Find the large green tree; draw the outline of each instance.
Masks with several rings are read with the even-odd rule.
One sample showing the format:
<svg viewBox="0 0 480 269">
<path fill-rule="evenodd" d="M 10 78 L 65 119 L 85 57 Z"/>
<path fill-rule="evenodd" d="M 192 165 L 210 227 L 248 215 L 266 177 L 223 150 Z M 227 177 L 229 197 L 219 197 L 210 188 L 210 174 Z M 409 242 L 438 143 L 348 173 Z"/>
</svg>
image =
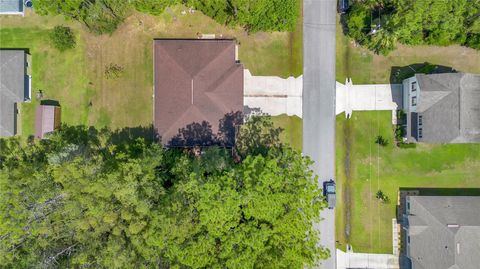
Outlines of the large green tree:
<svg viewBox="0 0 480 269">
<path fill-rule="evenodd" d="M 231 0 L 227 1 L 223 0 L 71 0 L 67 1 L 61 0 L 35 0 L 35 11 L 42 15 L 52 14 L 55 15 L 59 14 L 72 19 L 82 22 L 93 32 L 100 34 L 113 32 L 124 19 L 130 6 L 132 6 L 138 11 L 155 15 L 159 15 L 168 7 L 177 4 L 183 3 L 189 6 L 193 6 L 220 23 L 235 26 L 240 25 L 250 32 L 265 31 L 293 31 L 299 15 L 299 0 Z"/>
<path fill-rule="evenodd" d="M 228 1 L 220 0 L 187 0 L 186 2 L 221 23 L 235 26 L 240 25 L 250 32 L 265 31 L 292 31 L 294 28 L 299 15 L 299 0 L 232 0 Z"/>
<path fill-rule="evenodd" d="M 166 8 L 175 4 L 177 4 L 181 3 L 181 0 L 133 0 L 133 4 L 136 10 L 154 15 L 160 15 L 165 9 Z"/>
<path fill-rule="evenodd" d="M 112 33 L 124 19 L 129 5 L 129 0 L 70 0 L 66 1 L 62 0 L 36 0 L 34 6 L 37 13 L 41 15 L 46 15 L 50 14 L 55 15 L 62 15 L 68 18 L 82 22 L 93 32 L 99 34 L 108 33 Z"/>
<path fill-rule="evenodd" d="M 460 44 L 479 49 L 480 0 L 366 0 L 354 2 L 346 17 L 347 33 L 358 42 L 378 53 L 386 54 L 395 48 L 396 41 L 409 45 L 418 45 L 423 44 L 444 46 L 454 44 Z"/>
<path fill-rule="evenodd" d="M 309 166 L 311 162 L 299 153 L 277 141 L 278 131 L 266 129 L 273 127 L 268 120 L 253 118 L 245 127 L 240 138 L 243 142 L 232 158 L 232 150 L 218 147 L 206 148 L 201 155 L 181 150 L 167 150 L 154 143 L 138 138 L 125 139 L 125 133 L 81 127 L 63 126 L 62 130 L 52 135 L 49 140 L 24 142 L 17 138 L 0 139 L 0 263 L 5 266 L 14 266 L 20 268 L 42 267 L 51 268 L 80 267 L 135 268 L 241 268 L 250 267 L 273 268 L 299 268 L 313 264 L 329 254 L 317 245 L 318 235 L 312 224 L 319 221 L 319 213 L 325 204 Z M 254 143 L 252 137 L 265 141 L 265 146 Z"/>
</svg>

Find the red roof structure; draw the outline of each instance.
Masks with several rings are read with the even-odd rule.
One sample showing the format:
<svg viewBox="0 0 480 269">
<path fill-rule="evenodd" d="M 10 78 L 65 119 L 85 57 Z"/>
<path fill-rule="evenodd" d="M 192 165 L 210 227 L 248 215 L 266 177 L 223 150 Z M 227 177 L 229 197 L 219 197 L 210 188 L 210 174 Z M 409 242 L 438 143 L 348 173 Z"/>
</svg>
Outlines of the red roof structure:
<svg viewBox="0 0 480 269">
<path fill-rule="evenodd" d="M 204 135 L 197 132 L 211 132 L 214 136 L 219 130 L 219 123 L 227 114 L 243 111 L 243 65 L 236 61 L 236 45 L 234 40 L 214 39 L 207 40 L 201 39 L 159 39 L 154 41 L 154 69 L 155 83 L 154 106 L 154 127 L 163 144 L 167 145 L 186 128 L 200 136 Z"/>
<path fill-rule="evenodd" d="M 52 132 L 60 127 L 61 123 L 61 111 L 59 106 L 53 105 L 39 105 L 36 110 L 35 129 L 35 137 L 42 139 L 44 139 L 46 135 Z"/>
</svg>

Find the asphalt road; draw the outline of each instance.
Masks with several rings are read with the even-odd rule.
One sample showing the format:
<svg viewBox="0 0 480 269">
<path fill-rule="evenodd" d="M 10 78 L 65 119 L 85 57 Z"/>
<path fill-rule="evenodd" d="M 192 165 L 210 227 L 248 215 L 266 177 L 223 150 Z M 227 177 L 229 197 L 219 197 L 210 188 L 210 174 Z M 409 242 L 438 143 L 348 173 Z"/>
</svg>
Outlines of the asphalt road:
<svg viewBox="0 0 480 269">
<path fill-rule="evenodd" d="M 324 182 L 335 178 L 335 85 L 336 13 L 337 0 L 304 0 L 304 27 L 304 37 L 303 44 L 304 48 L 303 97 L 303 153 L 311 157 L 314 162 L 312 168 L 319 178 L 319 188 Z M 321 238 L 320 244 L 330 250 L 331 257 L 321 263 L 320 268 L 329 269 L 336 269 L 335 234 L 335 210 L 326 209 L 320 213 L 323 219 L 316 227 L 320 230 Z"/>
</svg>

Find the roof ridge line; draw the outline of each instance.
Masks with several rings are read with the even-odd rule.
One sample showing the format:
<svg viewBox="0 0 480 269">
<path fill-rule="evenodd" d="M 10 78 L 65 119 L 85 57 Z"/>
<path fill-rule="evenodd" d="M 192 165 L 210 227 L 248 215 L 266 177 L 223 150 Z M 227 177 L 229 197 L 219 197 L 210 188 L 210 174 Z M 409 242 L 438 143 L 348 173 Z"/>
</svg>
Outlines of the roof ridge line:
<svg viewBox="0 0 480 269">
<path fill-rule="evenodd" d="M 177 118 L 177 121 L 183 118 L 186 114 L 190 113 L 190 110 L 193 108 L 191 107 L 195 108 L 197 113 L 201 114 L 202 117 L 205 118 L 205 116 L 202 112 L 195 104 L 191 104 L 185 112 Z M 186 127 L 190 124 L 195 123 L 193 122 L 189 123 L 187 125 L 180 128 L 177 128 L 176 133 L 179 134 L 181 129 Z M 163 132 L 163 133 L 167 133 L 173 130 L 173 125 L 171 125 L 168 129 Z M 163 141 L 166 142 L 168 143 L 168 141 Z M 163 140 L 163 137 L 162 138 Z"/>
<path fill-rule="evenodd" d="M 169 52 L 160 45 L 156 46 L 160 48 L 161 48 L 161 49 L 168 58 L 174 62 L 174 64 L 186 74 L 190 77 L 192 77 L 190 73 L 182 67 L 183 66 L 179 64 L 174 57 L 171 56 Z"/>
<path fill-rule="evenodd" d="M 224 47 L 221 52 L 220 52 L 210 61 L 204 67 L 199 70 L 198 71 L 197 73 L 193 74 L 192 75 L 193 79 L 194 78 L 199 74 L 213 63 L 217 59 L 225 53 L 231 45 Z M 234 44 L 233 42 L 230 44 Z"/>
<path fill-rule="evenodd" d="M 422 204 L 417 201 L 417 204 L 421 206 L 428 214 L 429 215 L 442 227 L 450 233 L 455 236 L 455 234 L 448 229 L 447 230 L 447 226 L 443 225 L 434 215 L 430 213 L 430 211 L 425 208 Z M 428 228 L 428 225 L 427 226 Z"/>
<path fill-rule="evenodd" d="M 204 92 L 212 92 L 212 93 L 216 91 L 220 85 L 221 85 L 237 71 L 239 66 L 236 64 L 233 65 L 217 79 L 207 86 L 207 91 Z"/>
<path fill-rule="evenodd" d="M 0 93 L 4 93 L 6 96 L 6 97 L 11 99 L 13 101 L 11 102 L 17 103 L 17 101 L 15 101 L 17 98 L 17 96 L 4 84 L 0 82 L 0 89 L 4 89 L 4 91 L 0 91 Z"/>
</svg>

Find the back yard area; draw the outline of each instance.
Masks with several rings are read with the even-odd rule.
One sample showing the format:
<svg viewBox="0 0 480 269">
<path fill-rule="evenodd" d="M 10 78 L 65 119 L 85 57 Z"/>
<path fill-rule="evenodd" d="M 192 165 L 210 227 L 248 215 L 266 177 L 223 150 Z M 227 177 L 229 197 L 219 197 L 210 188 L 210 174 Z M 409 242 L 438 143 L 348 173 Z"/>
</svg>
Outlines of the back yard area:
<svg viewBox="0 0 480 269">
<path fill-rule="evenodd" d="M 30 12 L 24 17 L 4 16 L 0 17 L 0 48 L 14 48 L 27 49 L 32 56 L 33 72 L 32 93 L 34 97 L 40 89 L 43 93 L 44 99 L 58 100 L 62 108 L 62 122 L 73 125 L 82 124 L 98 127 L 108 126 L 114 129 L 127 127 L 150 126 L 152 122 L 152 98 L 153 78 L 152 43 L 154 38 L 196 38 L 198 34 L 215 34 L 224 38 L 236 38 L 240 45 L 240 59 L 254 75 L 276 75 L 286 77 L 290 75 L 300 75 L 302 71 L 302 43 L 301 20 L 298 24 L 298 29 L 293 33 L 261 33 L 249 34 L 241 28 L 230 28 L 219 24 L 200 12 L 181 14 L 186 8 L 180 5 L 169 9 L 158 17 L 134 12 L 128 17 L 112 35 L 95 35 L 88 32 L 85 27 L 77 22 L 64 20 L 61 16 L 42 17 Z M 77 47 L 61 53 L 50 45 L 49 35 L 52 28 L 57 25 L 64 25 L 72 27 L 77 37 Z M 21 105 L 21 134 L 27 136 L 34 133 L 34 111 L 39 101 L 33 98 L 32 103 Z M 119 66 L 122 70 L 117 78 L 106 78 L 105 71 L 109 65 Z"/>
</svg>

